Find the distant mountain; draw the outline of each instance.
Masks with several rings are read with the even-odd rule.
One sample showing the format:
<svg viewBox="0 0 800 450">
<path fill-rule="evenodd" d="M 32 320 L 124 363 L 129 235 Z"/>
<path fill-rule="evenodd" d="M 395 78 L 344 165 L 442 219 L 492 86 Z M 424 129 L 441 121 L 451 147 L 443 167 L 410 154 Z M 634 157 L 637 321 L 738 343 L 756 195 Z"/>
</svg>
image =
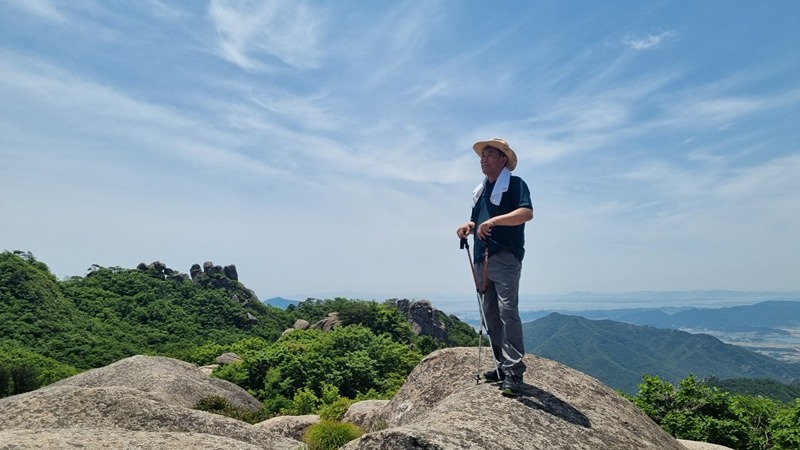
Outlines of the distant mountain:
<svg viewBox="0 0 800 450">
<path fill-rule="evenodd" d="M 606 319 L 640 325 L 648 325 L 660 328 L 711 330 L 730 332 L 750 332 L 783 334 L 782 328 L 800 328 L 800 299 L 789 298 L 764 301 L 755 304 L 717 308 L 673 307 L 567 311 L 563 310 L 544 310 L 520 313 L 523 322 L 536 320 L 553 312 L 584 317 L 590 319 Z"/>
<path fill-rule="evenodd" d="M 300 302 L 295 300 L 286 299 L 281 297 L 274 297 L 269 299 L 263 300 L 262 303 L 276 307 L 282 309 L 286 309 L 289 305 L 293 305 L 297 306 Z"/>
<path fill-rule="evenodd" d="M 800 379 L 800 365 L 784 363 L 730 344 L 726 344 L 709 335 L 636 325 L 608 320 L 592 320 L 581 317 L 554 313 L 535 321 L 523 324 L 526 352 L 555 360 L 592 375 L 612 387 L 632 394 L 636 392 L 644 374 L 654 375 L 672 382 L 680 381 L 688 375 L 693 374 L 701 378 L 713 376 L 721 379 L 732 378 L 772 378 L 785 382 Z"/>
<path fill-rule="evenodd" d="M 757 331 L 767 329 L 775 329 L 785 327 L 800 328 L 800 301 L 780 300 L 760 302 L 753 305 L 739 306 L 715 309 L 692 309 L 679 312 L 667 318 L 668 326 L 680 328 L 701 328 L 725 331 Z"/>
</svg>

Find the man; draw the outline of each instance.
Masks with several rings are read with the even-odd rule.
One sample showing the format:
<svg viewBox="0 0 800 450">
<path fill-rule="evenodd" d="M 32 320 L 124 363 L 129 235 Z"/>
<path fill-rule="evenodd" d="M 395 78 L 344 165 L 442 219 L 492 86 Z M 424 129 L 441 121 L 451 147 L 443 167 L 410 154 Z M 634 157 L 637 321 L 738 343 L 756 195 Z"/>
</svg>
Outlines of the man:
<svg viewBox="0 0 800 450">
<path fill-rule="evenodd" d="M 480 158 L 481 167 L 485 178 L 473 193 L 473 206 L 470 220 L 457 229 L 458 238 L 464 239 L 471 234 L 475 236 L 474 243 L 473 265 L 478 282 L 482 283 L 485 263 L 487 268 L 483 309 L 493 354 L 499 371 L 492 370 L 485 373 L 484 377 L 487 382 L 502 382 L 501 388 L 504 395 L 515 396 L 520 395 L 525 367 L 522 359 L 525 352 L 518 306 L 519 283 L 521 272 L 521 263 L 524 256 L 524 224 L 533 218 L 533 208 L 528 187 L 521 178 L 511 175 L 517 164 L 517 156 L 505 140 L 497 138 L 475 143 L 473 149 Z M 487 247 L 489 257 L 487 263 L 483 252 Z"/>
</svg>

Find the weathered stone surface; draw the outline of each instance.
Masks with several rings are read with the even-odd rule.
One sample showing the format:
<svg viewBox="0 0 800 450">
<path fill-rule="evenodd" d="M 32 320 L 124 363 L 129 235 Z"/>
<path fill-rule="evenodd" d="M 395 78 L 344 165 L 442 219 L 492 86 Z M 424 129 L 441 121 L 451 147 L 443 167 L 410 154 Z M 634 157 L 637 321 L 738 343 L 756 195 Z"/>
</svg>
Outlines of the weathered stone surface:
<svg viewBox="0 0 800 450">
<path fill-rule="evenodd" d="M 77 450 L 100 449 L 153 450 L 175 450 L 198 449 L 221 450 L 263 450 L 264 447 L 215 435 L 200 433 L 185 433 L 109 430 L 101 431 L 79 428 L 52 430 L 14 430 L 0 431 L 0 450 Z M 265 447 L 275 449 L 294 450 L 302 447 Z"/>
<path fill-rule="evenodd" d="M 688 440 L 678 439 L 678 442 L 684 446 L 688 450 L 734 450 L 725 446 L 714 444 L 702 442 Z"/>
<path fill-rule="evenodd" d="M 409 320 L 415 333 L 419 335 L 431 336 L 442 342 L 446 342 L 448 334 L 445 326 L 437 316 L 442 313 L 437 309 L 433 307 L 430 301 L 426 300 L 413 301 L 406 299 L 396 300 L 396 305 L 401 311 L 405 313 Z"/>
<path fill-rule="evenodd" d="M 297 319 L 294 324 L 292 328 L 299 330 L 303 330 L 308 329 L 310 325 L 309 322 L 303 319 Z"/>
<path fill-rule="evenodd" d="M 242 361 L 242 358 L 238 354 L 231 352 L 226 352 L 216 357 L 216 362 L 219 364 L 228 364 Z"/>
<path fill-rule="evenodd" d="M 64 386 L 99 387 L 106 386 L 120 386 L 133 388 L 140 391 L 148 398 L 170 404 L 190 408 L 194 407 L 199 400 L 211 396 L 222 396 L 236 407 L 257 410 L 263 407 L 258 400 L 243 389 L 227 381 L 215 378 L 211 378 L 192 364 L 171 358 L 139 355 L 127 358 L 101 368 L 93 369 L 55 383 L 47 387 Z"/>
<path fill-rule="evenodd" d="M 320 329 L 323 331 L 330 331 L 340 324 L 337 312 L 330 312 L 328 316 L 322 319 L 316 323 L 310 326 L 310 329 Z"/>
<path fill-rule="evenodd" d="M 212 365 L 201 366 L 197 368 L 206 375 L 210 376 L 216 368 L 217 369 L 220 365 L 218 364 L 210 364 Z"/>
<path fill-rule="evenodd" d="M 273 433 L 298 440 L 302 440 L 302 436 L 310 426 L 320 422 L 320 415 L 302 415 L 300 416 L 279 416 L 272 418 L 254 425 L 255 428 L 273 432 Z"/>
<path fill-rule="evenodd" d="M 385 421 L 383 414 L 386 407 L 390 402 L 389 400 L 364 400 L 351 405 L 343 417 L 342 421 L 352 423 L 367 431 L 375 431 L 376 429 L 385 427 Z"/>
<path fill-rule="evenodd" d="M 187 440 L 198 434 L 219 436 L 211 440 L 230 444 L 232 448 L 252 448 L 243 444 L 265 449 L 295 450 L 303 445 L 299 442 L 267 431 L 255 429 L 252 425 L 226 417 L 158 401 L 145 397 L 141 391 L 128 387 L 117 386 L 87 387 L 67 385 L 55 386 L 51 385 L 32 392 L 0 399 L 0 429 L 5 439 L 14 439 L 24 437 L 31 443 L 29 448 L 47 448 L 44 444 L 57 435 L 64 432 L 62 442 L 74 446 L 65 448 L 81 448 L 82 444 L 90 445 L 94 437 L 90 434 L 101 435 L 112 441 L 142 440 L 142 444 L 113 448 L 173 448 L 157 444 L 164 440 L 164 433 L 181 433 Z M 76 438 L 74 442 L 67 442 L 67 437 Z M 30 434 L 17 432 L 28 430 Z M 142 432 L 133 435 L 126 432 Z M 41 434 L 41 441 L 36 437 Z"/>
<path fill-rule="evenodd" d="M 342 448 L 350 450 L 387 450 L 414 449 L 459 450 L 466 449 L 497 450 L 578 449 L 638 450 L 642 449 L 685 450 L 680 444 L 632 404 L 596 379 L 556 362 L 531 355 L 525 355 L 526 371 L 522 395 L 517 398 L 503 397 L 495 384 L 476 383 L 475 378 L 478 348 L 450 348 L 437 351 L 425 358 L 409 376 L 405 384 L 385 408 L 386 430 L 366 434 Z M 487 364 L 481 371 L 490 369 L 485 352 L 483 360 Z"/>
<path fill-rule="evenodd" d="M 190 271 L 190 275 L 192 280 L 194 280 L 199 274 L 203 273 L 203 270 L 199 264 L 196 263 L 191 266 Z"/>
<path fill-rule="evenodd" d="M 236 267 L 233 263 L 229 265 L 223 267 L 223 272 L 225 276 L 233 280 L 237 280 L 238 282 L 238 272 Z"/>
</svg>

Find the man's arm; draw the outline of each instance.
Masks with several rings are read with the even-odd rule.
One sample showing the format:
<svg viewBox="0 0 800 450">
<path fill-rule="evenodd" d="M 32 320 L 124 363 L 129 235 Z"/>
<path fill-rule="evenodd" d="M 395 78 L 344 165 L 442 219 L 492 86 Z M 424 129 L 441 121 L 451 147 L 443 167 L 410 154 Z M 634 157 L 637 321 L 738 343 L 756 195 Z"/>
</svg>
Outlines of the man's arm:
<svg viewBox="0 0 800 450">
<path fill-rule="evenodd" d="M 485 239 L 491 235 L 491 231 L 494 226 L 515 226 L 520 225 L 528 221 L 532 220 L 534 216 L 533 209 L 525 207 L 520 207 L 506 214 L 496 216 L 484 222 L 478 227 L 477 234 L 480 239 Z"/>
</svg>

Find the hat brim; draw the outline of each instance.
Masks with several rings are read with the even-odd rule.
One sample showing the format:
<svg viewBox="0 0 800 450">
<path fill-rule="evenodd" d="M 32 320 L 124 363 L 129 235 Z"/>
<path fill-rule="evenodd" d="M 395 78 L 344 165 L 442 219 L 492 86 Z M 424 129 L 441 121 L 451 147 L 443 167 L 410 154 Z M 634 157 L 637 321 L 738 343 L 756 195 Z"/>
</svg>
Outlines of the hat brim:
<svg viewBox="0 0 800 450">
<path fill-rule="evenodd" d="M 517 156 L 513 149 L 506 143 L 494 140 L 487 141 L 482 141 L 476 142 L 473 146 L 475 153 L 481 158 L 484 148 L 490 147 L 494 148 L 504 153 L 507 158 L 506 167 L 509 171 L 513 171 L 517 165 Z"/>
</svg>

